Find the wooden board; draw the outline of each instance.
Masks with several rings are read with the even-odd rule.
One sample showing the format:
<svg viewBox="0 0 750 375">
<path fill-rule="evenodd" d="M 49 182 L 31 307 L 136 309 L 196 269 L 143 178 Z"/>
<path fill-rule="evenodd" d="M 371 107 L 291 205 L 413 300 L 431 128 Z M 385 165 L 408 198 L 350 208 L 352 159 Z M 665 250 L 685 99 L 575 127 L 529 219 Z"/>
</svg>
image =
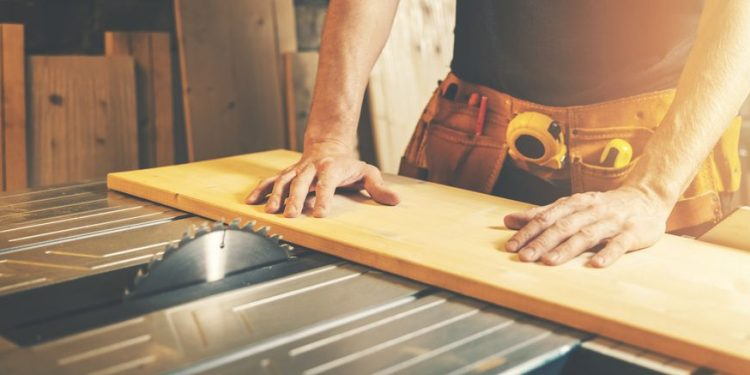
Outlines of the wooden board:
<svg viewBox="0 0 750 375">
<path fill-rule="evenodd" d="M 307 216 L 295 219 L 265 213 L 261 205 L 249 206 L 242 203 L 247 193 L 261 179 L 272 175 L 299 159 L 299 154 L 287 151 L 272 151 L 185 165 L 111 174 L 108 178 L 108 187 L 213 219 L 241 217 L 256 220 L 292 242 L 413 279 L 686 360 L 730 373 L 749 373 L 750 366 L 750 256 L 747 252 L 668 235 L 651 249 L 627 255 L 605 270 L 584 267 L 585 257 L 578 258 L 562 266 L 552 267 L 519 262 L 516 255 L 503 251 L 505 242 L 513 233 L 502 226 L 502 217 L 527 205 L 495 197 L 397 176 L 387 176 L 387 182 L 401 195 L 402 203 L 395 207 L 380 206 L 362 196 L 336 196 L 330 218 L 318 219 Z"/>
<path fill-rule="evenodd" d="M 189 160 L 199 160 L 281 147 L 285 145 L 284 115 L 282 106 L 281 73 L 282 64 L 278 41 L 274 0 L 175 0 L 175 10 L 181 70 Z"/>
<path fill-rule="evenodd" d="M 297 36 L 295 28 L 296 23 L 294 1 L 292 0 L 273 0 L 272 3 L 277 35 L 277 43 L 279 52 L 282 53 L 294 52 L 298 50 Z"/>
<path fill-rule="evenodd" d="M 138 120 L 139 159 L 141 167 L 161 166 L 174 164 L 174 126 L 172 72 L 172 64 L 169 32 L 106 32 L 105 37 L 105 56 L 132 56 L 135 60 Z"/>
<path fill-rule="evenodd" d="M 699 240 L 716 244 L 750 251 L 750 238 L 748 235 L 748 228 L 750 225 L 750 207 L 743 205 L 726 217 L 714 227 L 700 237 Z"/>
<path fill-rule="evenodd" d="M 9 191 L 27 187 L 28 181 L 26 139 L 26 108 L 24 30 L 23 25 L 0 24 L 0 89 L 1 93 L 0 112 L 0 129 L 2 129 L 2 146 L 0 146 L 0 154 L 2 159 L 0 175 L 4 175 L 1 189 Z"/>
<path fill-rule="evenodd" d="M 37 186 L 69 182 L 104 177 L 108 172 L 138 168 L 134 63 L 131 57 L 57 56 L 34 56 L 29 59 L 30 106 L 29 115 L 30 132 L 31 182 Z"/>
<path fill-rule="evenodd" d="M 313 51 L 303 52 L 287 53 L 283 54 L 284 60 L 285 82 L 285 103 L 287 110 L 287 132 L 289 149 L 296 151 L 302 151 L 304 143 L 304 132 L 305 132 L 310 109 L 312 102 L 312 98 L 318 64 L 318 52 Z"/>
<path fill-rule="evenodd" d="M 373 132 L 377 155 L 381 169 L 391 173 L 397 172 L 400 159 L 422 112 L 437 84 L 448 72 L 453 50 L 453 31 L 455 24 L 455 0 L 401 0 L 390 36 L 371 74 L 368 89 Z"/>
</svg>

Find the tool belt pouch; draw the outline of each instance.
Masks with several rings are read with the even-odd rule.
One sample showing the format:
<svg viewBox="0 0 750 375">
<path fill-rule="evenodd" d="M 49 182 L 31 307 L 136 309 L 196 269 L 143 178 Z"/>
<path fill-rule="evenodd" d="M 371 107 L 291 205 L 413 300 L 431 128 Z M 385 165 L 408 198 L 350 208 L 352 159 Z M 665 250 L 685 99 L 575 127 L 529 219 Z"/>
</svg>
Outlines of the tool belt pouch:
<svg viewBox="0 0 750 375">
<path fill-rule="evenodd" d="M 496 181 L 507 152 L 504 135 L 498 136 L 475 135 L 474 130 L 478 108 L 463 103 L 448 100 L 440 96 L 438 90 L 436 90 L 421 117 L 403 156 L 398 174 L 406 176 L 490 194 Z"/>
<path fill-rule="evenodd" d="M 620 187 L 639 159 L 644 147 L 653 133 L 653 128 L 634 126 L 615 127 L 579 128 L 572 131 L 570 141 L 571 167 L 571 184 L 574 193 L 590 191 L 605 191 Z M 741 120 L 738 116 L 733 121 L 712 152 L 702 165 L 698 173 L 675 206 L 668 220 L 667 227 L 669 232 L 685 234 L 695 234 L 720 220 L 722 216 L 720 193 L 728 193 L 738 191 L 740 182 L 739 135 Z M 621 138 L 626 140 L 632 145 L 634 158 L 628 165 L 617 168 L 610 168 L 601 166 L 598 159 L 607 142 L 614 138 Z"/>
</svg>

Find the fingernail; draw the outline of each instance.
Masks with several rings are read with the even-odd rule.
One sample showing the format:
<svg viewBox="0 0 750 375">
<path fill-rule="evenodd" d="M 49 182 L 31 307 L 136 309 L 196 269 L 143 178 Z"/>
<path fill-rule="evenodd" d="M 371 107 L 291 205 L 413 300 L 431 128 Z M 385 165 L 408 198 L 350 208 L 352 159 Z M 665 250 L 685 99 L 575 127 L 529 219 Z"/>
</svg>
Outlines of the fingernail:
<svg viewBox="0 0 750 375">
<path fill-rule="evenodd" d="M 285 216 L 290 217 L 296 215 L 297 211 L 295 206 L 291 205 L 287 205 L 285 212 Z"/>
<path fill-rule="evenodd" d="M 265 211 L 268 213 L 272 213 L 276 211 L 277 209 L 277 204 L 275 200 L 274 201 L 268 202 L 268 203 L 265 208 Z"/>
<path fill-rule="evenodd" d="M 514 252 L 518 250 L 518 242 L 514 240 L 509 240 L 506 245 L 506 249 L 509 251 Z"/>
<path fill-rule="evenodd" d="M 523 248 L 525 249 L 520 250 L 519 254 L 521 258 L 527 260 L 533 260 L 536 254 L 536 250 L 532 248 Z"/>
<path fill-rule="evenodd" d="M 604 257 L 600 256 L 596 256 L 591 259 L 591 260 L 593 264 L 600 267 L 605 265 L 606 264 L 606 260 Z"/>
<path fill-rule="evenodd" d="M 546 255 L 546 260 L 553 263 L 557 261 L 559 257 L 559 254 L 556 252 L 551 252 Z"/>
</svg>

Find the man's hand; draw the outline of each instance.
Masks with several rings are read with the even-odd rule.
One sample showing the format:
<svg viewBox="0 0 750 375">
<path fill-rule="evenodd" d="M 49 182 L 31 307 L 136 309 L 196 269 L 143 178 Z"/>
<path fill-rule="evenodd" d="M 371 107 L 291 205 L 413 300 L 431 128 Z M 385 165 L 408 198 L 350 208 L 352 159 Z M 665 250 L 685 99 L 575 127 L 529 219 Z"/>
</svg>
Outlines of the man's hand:
<svg viewBox="0 0 750 375">
<path fill-rule="evenodd" d="M 601 245 L 604 247 L 588 262 L 592 267 L 607 267 L 625 253 L 647 247 L 655 243 L 666 231 L 666 223 L 671 207 L 648 197 L 646 193 L 632 187 L 624 187 L 613 191 L 582 193 L 563 198 L 550 205 L 534 208 L 525 212 L 507 215 L 504 219 L 506 227 L 520 230 L 505 244 L 508 251 L 517 252 L 521 261 L 532 262 L 540 260 L 546 265 L 559 265 L 585 252 Z"/>
<path fill-rule="evenodd" d="M 296 217 L 301 213 L 310 192 L 315 192 L 313 215 L 317 217 L 325 217 L 329 212 L 334 193 L 338 187 L 354 190 L 366 190 L 375 201 L 387 205 L 395 205 L 399 203 L 398 195 L 386 186 L 378 169 L 355 158 L 340 145 L 323 143 L 308 147 L 299 162 L 287 168 L 277 175 L 263 180 L 258 185 L 246 198 L 247 204 L 259 204 L 268 197 L 265 207 L 267 213 L 277 213 L 284 207 L 284 217 Z"/>
</svg>

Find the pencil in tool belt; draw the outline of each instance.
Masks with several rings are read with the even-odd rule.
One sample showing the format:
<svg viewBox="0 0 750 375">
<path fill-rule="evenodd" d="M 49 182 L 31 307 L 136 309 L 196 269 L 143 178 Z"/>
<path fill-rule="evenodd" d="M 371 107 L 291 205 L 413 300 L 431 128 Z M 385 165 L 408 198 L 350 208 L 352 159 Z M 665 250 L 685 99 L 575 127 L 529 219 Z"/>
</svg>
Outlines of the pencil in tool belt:
<svg viewBox="0 0 750 375">
<path fill-rule="evenodd" d="M 479 94 L 477 93 L 472 93 L 470 96 L 470 97 L 467 104 L 472 107 L 477 106 L 479 103 Z"/>
<path fill-rule="evenodd" d="M 483 131 L 486 116 L 488 100 L 488 97 L 482 95 L 476 120 L 475 133 L 476 136 L 481 135 Z"/>
</svg>

